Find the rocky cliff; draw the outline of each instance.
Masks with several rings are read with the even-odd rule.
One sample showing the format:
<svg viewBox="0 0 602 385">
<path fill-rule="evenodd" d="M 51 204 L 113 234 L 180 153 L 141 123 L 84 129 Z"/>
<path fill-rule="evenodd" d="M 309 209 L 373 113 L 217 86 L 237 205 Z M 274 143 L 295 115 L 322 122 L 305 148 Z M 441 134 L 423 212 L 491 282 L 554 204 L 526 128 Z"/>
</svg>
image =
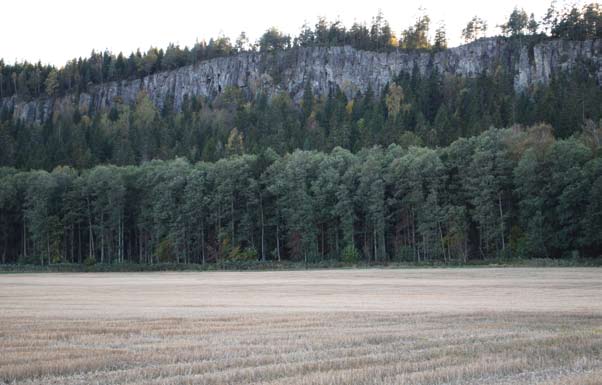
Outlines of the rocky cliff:
<svg viewBox="0 0 602 385">
<path fill-rule="evenodd" d="M 489 38 L 436 53 L 399 51 L 387 53 L 367 52 L 348 47 L 326 47 L 300 48 L 272 53 L 248 53 L 213 59 L 172 71 L 159 73 L 131 81 L 112 82 L 93 86 L 85 93 L 22 102 L 15 97 L 5 98 L 0 101 L 0 107 L 13 111 L 13 117 L 30 123 L 46 121 L 54 112 L 68 111 L 76 107 L 83 113 L 89 114 L 108 109 L 118 100 L 132 104 L 141 91 L 146 92 L 159 109 L 166 103 L 172 103 L 175 110 L 180 110 L 185 97 L 195 95 L 212 99 L 229 86 L 239 87 L 251 97 L 261 90 L 270 94 L 287 91 L 296 102 L 300 101 L 307 81 L 316 95 L 325 95 L 339 87 L 349 98 L 371 87 L 377 95 L 399 72 L 410 72 L 416 67 L 424 75 L 436 68 L 441 74 L 471 77 L 486 73 L 490 74 L 502 67 L 514 76 L 514 86 L 517 91 L 524 91 L 538 84 L 545 84 L 558 72 L 569 71 L 579 63 L 588 62 L 598 83 L 602 85 L 602 40 L 580 41 L 549 40 L 535 44 L 521 44 L 517 41 L 500 38 Z"/>
</svg>

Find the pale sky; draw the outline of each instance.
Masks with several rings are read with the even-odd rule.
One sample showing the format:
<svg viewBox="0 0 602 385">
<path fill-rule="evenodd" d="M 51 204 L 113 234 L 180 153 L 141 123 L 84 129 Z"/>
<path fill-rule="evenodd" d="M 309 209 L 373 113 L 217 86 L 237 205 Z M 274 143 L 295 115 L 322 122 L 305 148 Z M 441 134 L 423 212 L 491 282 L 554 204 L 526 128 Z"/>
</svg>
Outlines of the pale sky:
<svg viewBox="0 0 602 385">
<path fill-rule="evenodd" d="M 431 35 L 440 20 L 446 21 L 449 45 L 459 45 L 461 30 L 472 16 L 477 15 L 489 22 L 489 35 L 498 33 L 496 26 L 504 21 L 516 5 L 529 13 L 534 12 L 537 19 L 541 18 L 550 4 L 550 0 L 508 1 L 474 0 L 425 0 L 414 2 L 373 0 L 353 1 L 303 0 L 299 1 L 255 0 L 188 1 L 182 0 L 107 0 L 101 1 L 79 0 L 15 0 L 3 2 L 0 26 L 0 57 L 10 64 L 17 60 L 40 61 L 61 66 L 69 59 L 89 55 L 92 50 L 102 51 L 108 49 L 116 53 L 122 51 L 127 54 L 139 48 L 144 51 L 151 46 L 164 48 L 170 43 L 192 46 L 196 40 L 208 40 L 221 34 L 231 37 L 232 41 L 244 30 L 253 42 L 271 25 L 286 33 L 296 35 L 305 21 L 314 26 L 319 15 L 331 20 L 339 18 L 348 28 L 355 20 L 368 23 L 380 8 L 396 35 L 415 20 L 419 7 L 423 7 L 432 20 Z M 579 5 L 585 2 L 576 0 Z"/>
</svg>

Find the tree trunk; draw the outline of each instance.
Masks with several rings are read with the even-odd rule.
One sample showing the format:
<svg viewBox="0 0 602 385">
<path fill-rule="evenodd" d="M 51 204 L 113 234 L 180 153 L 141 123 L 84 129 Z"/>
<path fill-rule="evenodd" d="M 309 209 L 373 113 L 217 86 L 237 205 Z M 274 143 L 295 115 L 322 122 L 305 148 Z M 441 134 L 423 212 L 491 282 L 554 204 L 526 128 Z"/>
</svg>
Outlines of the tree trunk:
<svg viewBox="0 0 602 385">
<path fill-rule="evenodd" d="M 483 229 L 479 229 L 478 234 L 479 232 L 479 251 L 482 259 L 485 259 L 485 256 L 482 245 L 483 245 Z"/>
<path fill-rule="evenodd" d="M 373 239 L 374 257 L 374 261 L 376 261 L 378 260 L 377 255 L 377 233 L 376 226 L 374 226 L 373 233 Z"/>
<path fill-rule="evenodd" d="M 50 241 L 49 232 L 47 229 L 46 234 L 46 241 L 47 255 L 48 265 L 50 265 Z M 44 264 L 43 257 L 42 255 L 42 265 Z"/>
<path fill-rule="evenodd" d="M 468 251 L 468 236 L 465 235 L 464 240 L 464 248 L 463 253 L 464 251 L 463 258 L 463 263 L 467 263 Z"/>
<path fill-rule="evenodd" d="M 412 210 L 411 217 L 411 228 L 412 244 L 414 256 L 414 260 L 418 262 L 420 262 L 420 254 L 418 248 L 417 250 L 416 241 L 416 233 L 415 226 L 414 213 Z"/>
<path fill-rule="evenodd" d="M 322 223 L 321 228 L 321 233 L 322 237 L 321 238 L 321 258 L 323 259 L 325 255 L 325 225 L 326 224 Z"/>
<path fill-rule="evenodd" d="M 205 253 L 205 241 L 204 224 L 204 220 L 202 220 L 201 223 L 201 251 L 202 259 L 202 263 L 204 266 L 206 262 Z"/>
<path fill-rule="evenodd" d="M 81 226 L 79 222 L 78 224 L 78 263 L 82 264 L 80 263 L 82 262 L 81 258 L 82 254 L 81 249 Z"/>
<path fill-rule="evenodd" d="M 118 218 L 117 235 L 117 239 L 116 244 L 117 242 L 116 250 L 116 255 L 118 264 L 119 263 L 121 263 L 121 215 L 119 215 Z"/>
<path fill-rule="evenodd" d="M 8 238 L 7 232 L 5 226 L 3 226 L 3 245 L 2 260 L 2 264 L 5 264 L 6 262 L 6 257 Z"/>
<path fill-rule="evenodd" d="M 335 233 L 335 238 L 336 256 L 338 257 L 340 256 L 339 241 L 339 224 L 338 221 L 336 226 Z"/>
<path fill-rule="evenodd" d="M 386 237 L 385 226 L 383 223 L 382 229 L 380 233 L 379 240 L 380 246 L 380 251 L 382 258 L 383 262 L 387 260 Z"/>
<path fill-rule="evenodd" d="M 263 210 L 262 197 L 260 193 L 259 195 L 260 211 L 261 231 L 261 260 L 264 261 L 266 260 L 265 251 L 264 235 L 265 235 L 264 214 Z"/>
<path fill-rule="evenodd" d="M 279 263 L 281 261 L 280 246 L 279 226 L 279 225 L 277 222 L 276 229 L 276 235 L 277 251 L 277 255 Z"/>
<path fill-rule="evenodd" d="M 88 216 L 89 236 L 89 258 L 91 258 L 96 257 L 92 254 L 94 254 L 94 241 L 92 224 L 91 217 L 91 212 L 89 198 L 87 198 L 88 212 Z"/>
<path fill-rule="evenodd" d="M 503 217 L 503 212 L 501 198 L 501 193 L 498 193 L 498 203 L 500 218 L 500 228 L 501 236 L 502 250 L 505 250 L 505 241 Z"/>
<path fill-rule="evenodd" d="M 139 259 L 139 263 L 142 264 L 143 260 L 143 255 L 142 236 L 142 230 L 139 230 L 138 233 L 138 243 L 139 251 L 138 249 Z"/>
<path fill-rule="evenodd" d="M 71 250 L 71 262 L 73 263 L 75 260 L 75 254 L 74 256 L 75 250 L 75 245 L 74 247 L 75 240 L 74 227 L 72 223 L 71 228 Z"/>
<path fill-rule="evenodd" d="M 231 208 L 230 206 L 231 212 L 231 246 L 234 247 L 235 243 L 235 233 L 234 214 L 234 196 L 232 196 L 231 203 Z"/>
<path fill-rule="evenodd" d="M 104 214 L 101 214 L 101 230 L 100 228 L 101 234 L 101 263 L 104 263 L 104 240 L 105 236 L 104 221 Z"/>
<path fill-rule="evenodd" d="M 367 254 L 368 258 L 368 262 L 370 262 L 371 258 L 369 249 L 370 250 L 368 242 L 368 231 L 365 217 L 364 219 L 363 238 L 363 248 L 362 252 L 364 252 Z"/>
<path fill-rule="evenodd" d="M 24 257 L 27 257 L 27 240 L 26 233 L 27 235 L 26 226 L 25 220 L 24 218 L 23 225 L 23 253 Z"/>
<path fill-rule="evenodd" d="M 439 222 L 438 221 L 438 226 L 440 238 L 441 245 L 443 254 L 444 262 L 447 263 L 448 261 L 446 253 L 445 243 L 444 241 L 441 223 Z"/>
</svg>

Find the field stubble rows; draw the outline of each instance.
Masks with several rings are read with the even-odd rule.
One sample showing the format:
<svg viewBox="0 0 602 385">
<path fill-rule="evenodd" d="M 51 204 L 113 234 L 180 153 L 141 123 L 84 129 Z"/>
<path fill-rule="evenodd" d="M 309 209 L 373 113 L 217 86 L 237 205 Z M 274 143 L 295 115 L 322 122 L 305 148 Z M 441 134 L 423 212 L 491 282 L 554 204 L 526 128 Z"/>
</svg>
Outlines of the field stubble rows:
<svg viewBox="0 0 602 385">
<path fill-rule="evenodd" d="M 63 274 L 0 275 L 0 382 L 31 384 L 425 384 L 600 384 L 602 376 L 602 269 L 433 269 L 429 270 L 360 270 L 236 273 Z"/>
</svg>

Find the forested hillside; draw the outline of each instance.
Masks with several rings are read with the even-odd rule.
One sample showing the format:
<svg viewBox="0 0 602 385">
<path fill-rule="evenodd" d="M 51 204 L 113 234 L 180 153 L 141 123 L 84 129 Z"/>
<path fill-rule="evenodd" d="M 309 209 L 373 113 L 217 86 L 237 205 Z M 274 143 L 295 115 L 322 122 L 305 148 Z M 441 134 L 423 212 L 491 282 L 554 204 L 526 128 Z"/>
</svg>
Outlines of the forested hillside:
<svg viewBox="0 0 602 385">
<path fill-rule="evenodd" d="M 333 85 L 327 94 L 315 94 L 311 81 L 304 81 L 299 100 L 287 90 L 257 88 L 256 94 L 236 85 L 220 89 L 214 98 L 185 95 L 176 111 L 168 101 L 159 105 L 145 92 L 137 93 L 132 105 L 116 96 L 106 110 L 88 111 L 75 107 L 55 111 L 41 123 L 14 118 L 15 100 L 46 108 L 42 101 L 82 94 L 91 87 L 110 81 L 121 82 L 215 58 L 252 51 L 270 53 L 307 47 L 350 45 L 366 51 L 438 52 L 446 48 L 445 29 L 440 25 L 433 41 L 428 39 L 430 21 L 425 14 L 397 38 L 380 14 L 369 27 L 358 23 L 348 30 L 339 23 L 320 19 L 314 29 L 307 27 L 293 39 L 271 28 L 254 46 L 242 38 L 233 46 L 225 37 L 184 50 L 176 47 L 133 54 L 128 59 L 107 52 L 69 63 L 63 68 L 28 64 L 0 65 L 0 93 L 14 108 L 0 110 L 0 250 L 2 263 L 155 263 L 159 262 L 206 263 L 231 260 L 356 261 L 465 262 L 469 260 L 514 257 L 599 257 L 602 249 L 602 91 L 595 66 L 597 56 L 559 60 L 567 69 L 554 73 L 543 83 L 517 89 L 517 76 L 510 63 L 501 63 L 471 77 L 415 68 L 394 77 L 380 90 L 350 93 Z M 503 28 L 506 46 L 526 53 L 543 41 L 561 47 L 577 43 L 597 55 L 595 40 L 602 37 L 602 10 L 594 3 L 580 9 L 556 10 L 552 7 L 540 23 L 516 8 Z M 462 33 L 468 43 L 481 37 L 487 25 L 475 16 Z"/>
<path fill-rule="evenodd" d="M 599 122 L 602 117 L 602 89 L 585 69 L 556 77 L 549 85 L 541 86 L 532 94 L 517 93 L 512 86 L 512 77 L 502 73 L 498 77 L 483 76 L 473 79 L 458 77 L 443 77 L 436 73 L 425 77 L 416 72 L 410 75 L 402 74 L 378 97 L 370 91 L 350 100 L 340 90 L 327 97 L 319 98 L 307 87 L 300 105 L 294 103 L 285 91 L 269 98 L 264 94 L 252 100 L 246 99 L 239 88 L 228 88 L 211 102 L 197 98 L 185 99 L 181 112 L 159 110 L 145 94 L 140 94 L 134 106 L 122 105 L 91 117 L 74 110 L 68 115 L 61 115 L 43 125 L 30 125 L 7 118 L 0 125 L 0 165 L 26 169 L 52 169 L 57 166 L 68 165 L 77 169 L 85 169 L 99 164 L 134 165 L 154 159 L 170 159 L 181 156 L 191 161 L 213 161 L 235 154 L 258 154 L 269 147 L 281 155 L 296 149 L 328 151 L 337 146 L 356 152 L 363 148 L 375 145 L 387 146 L 393 143 L 404 145 L 446 146 L 458 138 L 477 135 L 490 127 L 509 127 L 515 124 L 530 125 L 541 122 L 550 123 L 559 138 L 567 138 L 581 131 L 586 121 Z"/>
<path fill-rule="evenodd" d="M 599 82 L 602 71 L 601 39 L 602 13 L 597 5 L 562 12 L 551 9 L 540 27 L 522 11 L 515 9 L 504 28 L 507 36 L 480 40 L 452 50 L 445 50 L 443 30 L 439 29 L 434 42 L 427 39 L 430 26 L 428 16 L 424 15 L 397 38 L 382 16 L 375 17 L 370 28 L 358 24 L 347 30 L 339 23 L 329 23 L 321 19 L 313 29 L 307 27 L 288 47 L 289 38 L 277 39 L 278 31 L 270 30 L 256 43 L 226 60 L 210 62 L 201 54 L 202 64 L 185 68 L 170 64 L 174 48 L 154 56 L 148 53 L 139 60 L 162 72 L 140 80 L 127 80 L 156 71 L 130 72 L 123 78 L 118 76 L 119 58 L 105 52 L 100 65 L 93 65 L 94 56 L 75 67 L 67 65 L 50 78 L 31 89 L 34 70 L 26 65 L 1 67 L 4 95 L 12 95 L 0 100 L 0 165 L 26 169 L 51 169 L 62 164 L 81 169 L 101 164 L 131 165 L 150 160 L 184 157 L 190 161 L 214 161 L 236 153 L 258 153 L 270 147 L 280 155 L 298 149 L 329 151 L 338 145 L 354 152 L 373 145 L 420 144 L 431 147 L 446 146 L 458 138 L 476 135 L 488 128 L 549 123 L 561 139 L 580 132 L 586 120 L 601 120 L 602 93 Z M 480 19 L 472 18 L 463 32 L 468 43 L 481 37 L 485 27 Z M 336 50 L 336 44 L 345 44 L 377 52 Z M 21 74 L 30 80 L 19 87 Z M 182 66 L 191 62 L 182 59 Z"/>
</svg>

